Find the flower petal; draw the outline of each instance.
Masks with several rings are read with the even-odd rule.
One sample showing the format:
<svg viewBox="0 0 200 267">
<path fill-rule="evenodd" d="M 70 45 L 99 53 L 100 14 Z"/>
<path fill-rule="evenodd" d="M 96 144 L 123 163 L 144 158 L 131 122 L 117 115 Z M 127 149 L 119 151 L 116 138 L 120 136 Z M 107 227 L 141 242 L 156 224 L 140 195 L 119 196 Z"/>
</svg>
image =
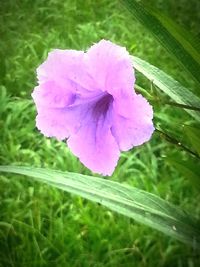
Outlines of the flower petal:
<svg viewBox="0 0 200 267">
<path fill-rule="evenodd" d="M 152 120 L 153 116 L 153 112 L 152 108 L 145 98 L 140 95 L 136 95 L 130 99 L 127 104 L 128 107 L 127 112 L 122 110 L 120 105 L 116 100 L 113 105 L 114 109 L 113 116 L 113 123 L 111 131 L 117 142 L 119 147 L 122 151 L 126 151 L 130 149 L 134 146 L 140 145 L 149 140 L 154 130 L 154 128 Z"/>
<path fill-rule="evenodd" d="M 131 59 L 126 49 L 110 42 L 110 41 L 103 40 L 92 46 L 87 52 L 71 50 L 63 50 L 57 49 L 49 53 L 47 60 L 37 68 L 38 81 L 39 85 L 34 90 L 32 94 L 38 113 L 36 120 L 36 126 L 45 136 L 57 138 L 59 140 L 68 139 L 67 143 L 74 154 L 79 157 L 81 162 L 94 172 L 106 175 L 111 175 L 114 170 L 119 158 L 120 150 L 128 150 L 149 140 L 154 130 L 152 121 L 153 113 L 151 106 L 141 95 L 137 95 L 133 88 L 135 80 Z"/>
<path fill-rule="evenodd" d="M 69 91 L 75 91 L 79 93 L 89 92 L 95 90 L 95 83 L 94 81 L 87 72 L 84 61 L 85 55 L 84 51 L 68 50 L 64 50 L 56 49 L 49 53 L 46 61 L 38 67 L 37 71 L 37 75 L 39 83 L 40 84 L 44 82 L 53 81 L 60 87 L 62 87 Z"/>
<path fill-rule="evenodd" d="M 37 127 L 45 136 L 50 137 L 54 137 L 58 139 L 59 140 L 63 140 L 76 133 L 82 126 L 85 122 L 85 118 L 89 115 L 88 114 L 91 110 L 91 104 L 87 104 L 89 105 L 78 105 L 72 106 L 74 105 L 64 108 L 49 108 L 38 105 L 37 108 L 38 114 L 36 118 L 36 125 Z"/>
<path fill-rule="evenodd" d="M 65 109 L 47 108 L 39 107 L 38 105 L 37 110 L 38 110 L 38 114 L 36 118 L 36 125 L 37 127 L 45 136 L 50 137 L 54 137 L 58 139 L 58 140 L 62 140 L 66 139 L 69 135 L 68 126 L 66 123 L 66 113 Z"/>
<path fill-rule="evenodd" d="M 68 145 L 71 150 L 80 160 L 84 165 L 94 172 L 105 175 L 111 175 L 113 172 L 118 161 L 120 152 L 117 144 L 110 130 L 109 124 L 104 120 L 108 120 L 101 116 L 94 124 L 93 118 L 88 115 L 87 121 L 80 129 L 77 133 L 71 136 L 68 140 Z"/>
<path fill-rule="evenodd" d="M 71 92 L 70 90 L 66 90 L 66 89 L 59 86 L 53 81 L 49 81 L 43 83 L 36 87 L 35 88 L 32 94 L 32 96 L 37 107 L 38 106 L 42 106 L 45 108 L 62 108 L 66 107 L 74 102 L 76 98 L 76 94 Z"/>
<path fill-rule="evenodd" d="M 85 62 L 86 60 L 86 65 L 89 73 L 95 80 L 99 87 L 102 91 L 106 91 L 114 96 L 122 94 L 126 94 L 130 95 L 133 91 L 133 87 L 135 79 L 130 56 L 125 48 L 112 43 L 111 41 L 101 40 L 100 42 L 92 46 L 87 52 Z"/>
</svg>

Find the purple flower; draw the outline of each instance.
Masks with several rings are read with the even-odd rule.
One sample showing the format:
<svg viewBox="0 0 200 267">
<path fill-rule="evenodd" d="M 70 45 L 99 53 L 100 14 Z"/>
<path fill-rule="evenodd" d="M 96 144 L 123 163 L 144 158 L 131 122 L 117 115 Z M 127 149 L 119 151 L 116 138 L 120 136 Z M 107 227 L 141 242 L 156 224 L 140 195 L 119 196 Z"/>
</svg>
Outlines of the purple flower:
<svg viewBox="0 0 200 267">
<path fill-rule="evenodd" d="M 60 140 L 67 139 L 67 143 L 72 152 L 78 157 L 82 163 L 94 172 L 106 175 L 112 175 L 120 155 L 120 151 L 126 151 L 149 140 L 154 130 L 152 121 L 153 115 L 152 107 L 143 96 L 136 94 L 133 88 L 135 80 L 134 72 L 132 66 L 130 56 L 124 47 L 116 45 L 109 41 L 103 40 L 92 46 L 87 52 L 72 50 L 61 50 L 57 49 L 50 52 L 46 61 L 38 67 L 37 71 L 38 81 L 39 85 L 35 88 L 32 94 L 37 109 L 36 126 L 46 137 L 54 137 Z"/>
</svg>

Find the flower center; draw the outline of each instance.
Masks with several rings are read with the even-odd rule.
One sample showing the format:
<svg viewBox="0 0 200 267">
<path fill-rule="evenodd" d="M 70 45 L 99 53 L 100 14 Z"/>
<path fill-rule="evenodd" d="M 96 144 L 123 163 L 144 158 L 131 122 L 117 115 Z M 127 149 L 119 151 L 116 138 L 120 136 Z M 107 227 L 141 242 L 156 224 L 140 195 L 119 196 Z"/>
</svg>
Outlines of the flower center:
<svg viewBox="0 0 200 267">
<path fill-rule="evenodd" d="M 98 100 L 95 104 L 93 108 L 93 116 L 94 114 L 95 118 L 99 118 L 102 114 L 105 117 L 109 108 L 110 105 L 113 101 L 114 100 L 112 95 L 108 94 L 105 95 Z"/>
</svg>

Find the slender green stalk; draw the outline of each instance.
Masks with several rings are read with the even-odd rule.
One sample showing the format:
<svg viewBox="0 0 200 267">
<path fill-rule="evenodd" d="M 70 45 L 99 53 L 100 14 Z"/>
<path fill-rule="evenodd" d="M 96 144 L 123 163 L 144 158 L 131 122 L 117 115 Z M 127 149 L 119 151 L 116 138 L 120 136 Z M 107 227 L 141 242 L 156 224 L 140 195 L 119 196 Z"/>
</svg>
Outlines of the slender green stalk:
<svg viewBox="0 0 200 267">
<path fill-rule="evenodd" d="M 195 152 L 191 150 L 180 142 L 173 137 L 172 137 L 166 133 L 156 128 L 156 130 L 160 135 L 162 137 L 167 141 L 175 145 L 180 148 L 181 148 L 190 154 L 194 156 L 199 159 L 200 159 L 199 155 L 195 153 Z"/>
</svg>

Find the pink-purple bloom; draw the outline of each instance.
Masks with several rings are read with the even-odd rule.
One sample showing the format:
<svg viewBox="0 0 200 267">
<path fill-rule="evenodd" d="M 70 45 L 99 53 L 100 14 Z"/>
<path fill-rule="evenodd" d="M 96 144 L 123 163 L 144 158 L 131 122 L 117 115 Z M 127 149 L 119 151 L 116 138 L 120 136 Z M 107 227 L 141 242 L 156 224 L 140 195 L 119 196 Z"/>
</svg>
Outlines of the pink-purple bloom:
<svg viewBox="0 0 200 267">
<path fill-rule="evenodd" d="M 116 167 L 121 151 L 126 151 L 149 140 L 154 130 L 154 127 L 152 122 L 153 112 L 152 108 L 145 98 L 134 91 L 134 86 L 135 78 L 130 56 L 125 48 L 106 40 L 102 40 L 90 47 L 87 52 L 72 50 L 64 50 L 56 49 L 49 53 L 47 60 L 37 68 L 38 85 L 35 88 L 32 94 L 37 109 L 36 126 L 46 137 L 54 137 L 59 140 L 66 140 L 69 148 L 80 160 L 83 164 L 94 172 L 106 175 L 111 175 Z"/>
</svg>

